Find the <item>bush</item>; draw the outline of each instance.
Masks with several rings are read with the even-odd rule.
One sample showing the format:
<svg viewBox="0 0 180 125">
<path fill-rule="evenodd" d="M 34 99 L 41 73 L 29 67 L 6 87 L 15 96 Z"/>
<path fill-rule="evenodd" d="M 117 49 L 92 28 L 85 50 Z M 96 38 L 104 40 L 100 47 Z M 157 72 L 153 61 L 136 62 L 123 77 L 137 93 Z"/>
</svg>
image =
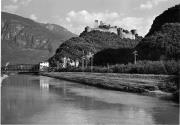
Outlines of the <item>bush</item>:
<svg viewBox="0 0 180 125">
<path fill-rule="evenodd" d="M 178 70 L 178 62 L 174 61 L 175 60 L 172 60 L 168 61 L 139 61 L 135 64 L 130 63 L 126 64 L 128 65 L 120 64 L 113 65 L 109 68 L 113 71 L 111 72 L 118 73 L 130 73 L 147 74 L 178 74 L 176 73 L 180 70 Z"/>
<path fill-rule="evenodd" d="M 173 60 L 168 60 L 170 61 L 139 61 L 135 64 L 129 63 L 125 65 L 126 64 L 118 64 L 109 66 L 109 68 L 104 66 L 93 66 L 93 72 L 106 73 L 128 73 L 145 74 L 175 74 L 177 75 L 179 70 L 179 66 L 177 61 Z M 60 69 L 55 71 L 64 72 L 91 72 L 91 68 L 89 65 L 88 67 L 83 69 L 80 67 L 77 68 L 73 67 L 69 67 L 65 69 Z"/>
</svg>

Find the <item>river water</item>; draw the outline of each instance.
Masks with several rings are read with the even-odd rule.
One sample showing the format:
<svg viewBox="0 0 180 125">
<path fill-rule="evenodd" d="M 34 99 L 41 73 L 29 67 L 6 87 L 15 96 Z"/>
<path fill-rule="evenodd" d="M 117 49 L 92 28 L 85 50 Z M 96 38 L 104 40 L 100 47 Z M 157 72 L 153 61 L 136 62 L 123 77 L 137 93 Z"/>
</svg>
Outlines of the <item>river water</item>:
<svg viewBox="0 0 180 125">
<path fill-rule="evenodd" d="M 43 76 L 27 75 L 13 75 L 4 80 L 3 80 L 1 88 L 1 123 L 15 124 L 45 124 L 80 125 L 105 125 L 103 124 L 112 125 L 157 125 L 161 124 L 174 125 L 178 125 L 179 117 L 179 108 L 177 104 L 171 101 L 161 100 L 157 98 L 122 92 L 117 91 L 105 90 L 80 84 L 56 79 Z"/>
</svg>

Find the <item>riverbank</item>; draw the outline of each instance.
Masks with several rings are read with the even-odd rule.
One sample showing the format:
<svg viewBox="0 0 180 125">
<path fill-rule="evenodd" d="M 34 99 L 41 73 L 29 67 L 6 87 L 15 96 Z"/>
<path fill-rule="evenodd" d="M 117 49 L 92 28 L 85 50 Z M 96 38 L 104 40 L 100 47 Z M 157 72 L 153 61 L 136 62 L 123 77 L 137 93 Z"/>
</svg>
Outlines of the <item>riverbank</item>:
<svg viewBox="0 0 180 125">
<path fill-rule="evenodd" d="M 78 83 L 55 79 L 50 77 L 27 74 L 17 74 L 9 77 L 5 80 L 4 79 L 1 93 L 2 97 L 1 104 L 2 108 L 1 121 L 2 124 L 10 124 L 14 123 L 19 124 L 61 124 L 66 125 L 78 124 L 82 125 L 87 124 L 113 124 L 134 125 L 145 125 L 151 124 L 158 125 L 162 124 L 171 125 L 178 124 L 179 118 L 179 109 L 178 104 L 171 101 L 167 101 L 160 99 L 147 96 L 142 96 L 138 94 L 116 91 L 112 91 L 84 85 Z"/>
<path fill-rule="evenodd" d="M 137 93 L 150 96 L 154 96 L 163 98 L 167 98 L 169 99 L 173 98 L 173 93 L 171 92 L 167 92 L 166 89 L 168 88 L 164 87 L 164 90 L 162 89 L 164 85 L 168 81 L 174 77 L 173 75 L 159 75 L 139 74 L 128 74 L 108 73 L 97 73 L 77 72 L 51 72 L 49 73 L 44 73 L 40 74 L 42 75 L 59 79 L 71 81 L 87 85 L 95 86 L 96 87 L 114 90 L 129 92 Z"/>
</svg>

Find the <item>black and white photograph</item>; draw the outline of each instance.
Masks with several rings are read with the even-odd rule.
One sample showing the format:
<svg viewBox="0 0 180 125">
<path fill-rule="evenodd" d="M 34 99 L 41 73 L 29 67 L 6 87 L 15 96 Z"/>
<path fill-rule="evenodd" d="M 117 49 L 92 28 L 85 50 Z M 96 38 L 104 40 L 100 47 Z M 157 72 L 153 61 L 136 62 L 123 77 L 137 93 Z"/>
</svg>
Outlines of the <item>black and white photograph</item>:
<svg viewBox="0 0 180 125">
<path fill-rule="evenodd" d="M 1 0 L 1 44 L 1 56 L 0 60 L 1 70 L 1 80 L 0 78 L 1 94 L 1 124 L 38 125 L 180 125 L 179 95 L 180 75 L 180 0 Z"/>
</svg>

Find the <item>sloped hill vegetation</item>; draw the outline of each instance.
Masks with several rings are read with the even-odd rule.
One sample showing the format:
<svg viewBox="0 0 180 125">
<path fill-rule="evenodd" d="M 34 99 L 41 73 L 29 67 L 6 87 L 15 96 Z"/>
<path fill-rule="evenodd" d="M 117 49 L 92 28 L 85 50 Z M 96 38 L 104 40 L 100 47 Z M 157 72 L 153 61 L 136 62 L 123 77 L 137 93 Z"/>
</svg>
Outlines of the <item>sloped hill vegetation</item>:
<svg viewBox="0 0 180 125">
<path fill-rule="evenodd" d="M 173 59 L 178 60 L 180 57 L 180 23 L 167 23 L 162 26 L 160 31 L 156 32 L 153 34 L 144 38 L 137 46 L 136 48 L 138 51 L 139 55 L 139 59 L 144 60 L 159 60 L 163 59 L 168 60 Z"/>
<path fill-rule="evenodd" d="M 146 36 L 152 35 L 153 33 L 160 30 L 163 24 L 164 25 L 166 23 L 179 23 L 180 21 L 180 4 L 179 4 L 175 6 L 170 8 L 167 10 L 163 12 L 163 13 L 156 17 L 156 18 L 153 22 L 153 23 L 149 32 Z"/>
<path fill-rule="evenodd" d="M 117 35 L 113 33 L 105 32 L 96 31 L 92 31 L 90 32 L 82 32 L 80 35 L 80 37 L 84 38 L 87 41 L 85 42 L 91 43 L 99 50 L 110 48 L 115 48 L 113 49 L 122 48 L 134 48 L 139 42 L 142 38 L 143 37 L 138 36 L 137 35 L 135 40 L 129 39 L 122 39 Z"/>
<path fill-rule="evenodd" d="M 79 37 L 72 38 L 66 41 L 62 44 L 60 46 L 57 50 L 55 55 L 49 59 L 51 65 L 55 66 L 58 60 L 59 61 L 61 60 L 59 59 L 66 56 L 72 59 L 79 59 L 80 60 L 82 56 L 87 54 L 89 52 L 96 53 L 105 49 L 112 48 L 112 49 L 125 48 L 134 48 L 139 42 L 142 38 L 143 37 L 138 36 L 137 35 L 135 40 L 127 39 L 122 39 L 117 35 L 113 33 L 96 31 L 93 31 L 89 32 L 82 32 Z"/>
<path fill-rule="evenodd" d="M 122 64 L 126 64 L 134 61 L 133 51 L 135 50 L 128 48 L 121 48 L 119 49 L 105 49 L 95 54 L 93 58 L 94 65 L 95 65 L 99 66 L 97 65 L 105 66 L 109 65 Z"/>
<path fill-rule="evenodd" d="M 138 56 L 140 60 L 159 60 L 163 59 L 168 60 L 174 59 L 176 60 L 180 59 L 180 5 L 176 5 L 175 7 L 170 8 L 161 14 L 157 17 L 155 19 L 151 28 L 149 32 L 141 42 L 136 46 L 136 50 L 138 50 L 139 56 Z"/>
</svg>

